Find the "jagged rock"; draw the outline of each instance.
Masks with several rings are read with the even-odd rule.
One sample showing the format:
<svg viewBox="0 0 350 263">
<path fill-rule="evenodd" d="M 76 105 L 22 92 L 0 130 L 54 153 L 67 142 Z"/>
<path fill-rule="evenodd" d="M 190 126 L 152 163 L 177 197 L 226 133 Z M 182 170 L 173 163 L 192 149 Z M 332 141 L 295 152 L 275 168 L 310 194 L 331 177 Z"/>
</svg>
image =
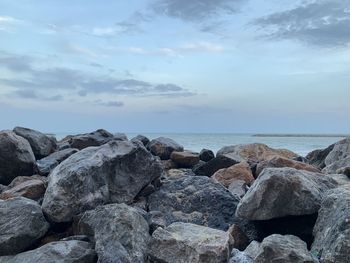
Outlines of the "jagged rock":
<svg viewBox="0 0 350 263">
<path fill-rule="evenodd" d="M 335 144 L 333 144 L 331 145 L 325 149 L 321 149 L 315 150 L 307 154 L 306 158 L 309 164 L 310 164 L 320 169 L 322 169 L 326 166 L 325 161 L 325 160 L 327 156 L 333 149 Z"/>
<path fill-rule="evenodd" d="M 240 199 L 244 196 L 249 188 L 246 182 L 242 180 L 235 180 L 229 185 L 228 189 L 232 195 L 236 196 Z"/>
<path fill-rule="evenodd" d="M 11 131 L 1 131 L 0 134 L 0 184 L 8 185 L 15 177 L 20 176 L 30 176 L 34 174 L 35 162 L 35 158 L 32 150 L 30 145 L 27 140 Z"/>
<path fill-rule="evenodd" d="M 206 262 L 215 263 L 223 263 L 228 261 L 229 257 L 232 238 L 228 233 L 223 231 L 188 223 L 174 223 L 164 229 L 163 228 L 159 228 L 153 233 L 149 251 L 150 258 L 156 262 L 173 263 L 191 262 L 196 263 Z"/>
<path fill-rule="evenodd" d="M 137 210 L 124 204 L 111 204 L 109 205 L 101 206 L 93 210 L 85 212 L 77 222 L 76 233 L 85 235 L 92 236 L 96 243 L 95 248 L 100 262 L 119 262 L 123 263 L 146 262 L 146 255 L 148 243 L 150 238 L 148 225 L 145 219 L 137 211 Z"/>
<path fill-rule="evenodd" d="M 247 185 L 251 185 L 254 181 L 255 180 L 253 176 L 252 172 L 248 163 L 244 162 L 241 162 L 241 163 L 233 165 L 228 168 L 221 169 L 216 172 L 212 177 L 222 184 L 227 188 L 231 185 L 230 184 L 237 180 L 241 180 L 245 181 Z"/>
<path fill-rule="evenodd" d="M 192 167 L 198 163 L 199 162 L 199 158 L 198 154 L 186 151 L 181 152 L 173 151 L 170 156 L 171 160 L 175 162 L 179 168 L 188 168 Z"/>
<path fill-rule="evenodd" d="M 266 168 L 261 174 L 241 200 L 237 208 L 236 215 L 251 220 L 265 220 L 287 216 L 298 215 L 307 215 L 316 213 L 320 207 L 321 201 L 324 194 L 329 189 L 334 188 L 337 184 L 334 180 L 321 174 L 298 170 L 291 168 Z"/>
<path fill-rule="evenodd" d="M 150 141 L 146 136 L 140 135 L 138 135 L 130 140 L 133 142 L 136 141 L 141 141 L 144 146 L 148 146 L 147 145 Z"/>
<path fill-rule="evenodd" d="M 211 150 L 207 149 L 202 149 L 199 154 L 200 161 L 201 160 L 205 162 L 207 162 L 214 158 L 215 158 L 215 154 Z"/>
<path fill-rule="evenodd" d="M 14 256 L 6 256 L 0 257 L 0 263 L 65 263 L 92 263 L 96 262 L 96 253 L 92 248 L 91 244 L 86 242 L 80 241 L 70 240 L 72 241 L 63 241 L 53 242 L 45 245 L 36 249 L 30 251 L 24 252 Z"/>
<path fill-rule="evenodd" d="M 147 145 L 147 147 L 150 151 L 153 154 L 160 157 L 162 159 L 160 160 L 165 160 L 170 159 L 170 156 L 173 151 L 178 151 L 180 152 L 184 150 L 183 146 L 179 144 L 170 138 L 160 137 L 150 141 Z"/>
<path fill-rule="evenodd" d="M 317 255 L 322 263 L 330 263 L 334 262 L 341 263 L 345 263 L 349 262 L 350 242 L 350 189 L 345 189 L 337 188 L 328 193 L 322 203 L 313 233 L 314 233 L 314 242 L 311 250 L 313 254 Z"/>
<path fill-rule="evenodd" d="M 157 191 L 149 196 L 148 202 L 150 211 L 159 211 L 163 213 L 165 222 L 168 225 L 174 222 L 188 222 L 206 226 L 223 230 L 228 230 L 229 226 L 236 222 L 234 215 L 238 199 L 230 194 L 222 185 L 210 178 L 198 176 L 181 177 L 180 179 L 165 181 L 161 188 Z"/>
<path fill-rule="evenodd" d="M 339 169 L 345 167 L 350 166 L 350 138 L 346 138 L 336 143 L 325 159 L 325 162 L 324 160 L 326 167 L 322 170 L 326 173 L 334 173 Z"/>
<path fill-rule="evenodd" d="M 72 220 L 73 216 L 85 211 L 106 203 L 131 203 L 133 200 L 142 189 L 153 181 L 161 176 L 163 171 L 159 160 L 151 154 L 140 144 L 127 141 L 113 141 L 99 147 L 89 147 L 71 156 L 55 168 L 50 175 L 50 180 L 43 201 L 43 210 L 52 221 L 57 222 L 68 222 Z"/>
<path fill-rule="evenodd" d="M 100 146 L 111 141 L 115 139 L 115 136 L 107 131 L 102 129 L 100 129 L 93 132 L 85 134 L 81 134 L 72 136 L 69 136 L 62 140 L 63 142 L 67 142 L 69 143 L 71 148 L 75 148 L 81 150 L 88 147 L 95 146 Z"/>
<path fill-rule="evenodd" d="M 45 176 L 49 174 L 55 167 L 70 156 L 78 151 L 77 149 L 67 148 L 68 149 L 61 150 L 50 155 L 44 158 L 37 161 L 37 168 L 40 175 L 44 175 Z"/>
<path fill-rule="evenodd" d="M 226 168 L 227 168 L 238 163 L 237 161 L 229 157 L 225 156 L 219 156 L 205 163 L 203 163 L 194 167 L 193 168 L 194 173 L 199 176 L 205 176 L 210 177 L 216 172 L 221 169 Z"/>
<path fill-rule="evenodd" d="M 28 199 L 37 200 L 41 199 L 44 195 L 46 188 L 46 180 L 41 179 L 40 177 L 33 176 L 31 177 L 18 177 L 13 180 L 7 189 L 0 194 L 0 199 L 7 199 L 16 197 L 20 197 L 20 196 L 28 198 Z"/>
<path fill-rule="evenodd" d="M 56 140 L 38 131 L 33 130 L 31 129 L 20 127 L 16 127 L 13 131 L 19 136 L 20 136 L 26 139 L 29 143 L 36 158 L 36 159 L 40 159 L 45 157 L 49 155 L 54 152 L 57 148 Z"/>
<path fill-rule="evenodd" d="M 333 174 L 337 172 L 339 170 L 350 166 L 350 156 L 347 157 L 343 159 L 341 159 L 330 164 L 325 167 L 322 171 L 323 172 L 329 174 Z"/>
<path fill-rule="evenodd" d="M 39 204 L 32 200 L 20 197 L 9 199 L 4 201 L 0 199 L 0 256 L 5 255 L 12 255 L 23 251 L 32 245 L 47 232 L 49 225 L 45 219 Z"/>
</svg>

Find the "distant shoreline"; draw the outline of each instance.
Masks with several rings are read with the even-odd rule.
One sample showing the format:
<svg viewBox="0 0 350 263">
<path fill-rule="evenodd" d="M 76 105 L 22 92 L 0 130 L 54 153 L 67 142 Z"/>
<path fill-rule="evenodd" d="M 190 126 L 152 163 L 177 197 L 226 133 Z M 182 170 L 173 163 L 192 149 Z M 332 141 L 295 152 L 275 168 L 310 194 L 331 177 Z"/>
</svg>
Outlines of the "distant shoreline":
<svg viewBox="0 0 350 263">
<path fill-rule="evenodd" d="M 345 137 L 350 137 L 350 135 L 340 134 L 254 134 L 253 137 Z"/>
</svg>

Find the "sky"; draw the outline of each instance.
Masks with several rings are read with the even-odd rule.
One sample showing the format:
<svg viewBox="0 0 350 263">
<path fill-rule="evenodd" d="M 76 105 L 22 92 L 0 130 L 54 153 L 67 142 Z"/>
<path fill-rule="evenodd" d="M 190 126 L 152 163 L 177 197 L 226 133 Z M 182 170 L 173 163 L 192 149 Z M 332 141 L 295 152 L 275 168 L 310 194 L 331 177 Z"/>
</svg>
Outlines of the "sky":
<svg viewBox="0 0 350 263">
<path fill-rule="evenodd" d="M 98 1 L 86 0 L 0 0 L 0 129 L 11 129 L 15 126 L 24 126 L 47 132 L 86 132 L 101 128 L 114 132 L 216 133 L 350 133 L 350 0 L 331 0 L 301 1 L 275 0 L 159 0 Z"/>
</svg>

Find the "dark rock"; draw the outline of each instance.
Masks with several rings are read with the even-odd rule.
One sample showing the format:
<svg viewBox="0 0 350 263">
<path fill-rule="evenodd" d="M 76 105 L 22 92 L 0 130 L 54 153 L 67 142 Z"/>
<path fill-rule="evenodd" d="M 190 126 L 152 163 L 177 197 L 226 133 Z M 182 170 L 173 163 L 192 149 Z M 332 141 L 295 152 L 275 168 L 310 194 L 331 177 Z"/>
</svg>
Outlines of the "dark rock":
<svg viewBox="0 0 350 263">
<path fill-rule="evenodd" d="M 182 151 L 184 150 L 183 146 L 182 146 L 170 138 L 160 137 L 150 141 L 147 146 L 151 153 L 161 158 L 161 160 L 165 160 L 170 159 L 170 156 L 173 151 Z"/>
<path fill-rule="evenodd" d="M 306 158 L 308 163 L 320 169 L 322 169 L 326 166 L 325 161 L 325 160 L 327 156 L 333 149 L 335 145 L 336 144 L 333 144 L 331 145 L 325 149 L 321 149 L 315 150 L 307 154 Z"/>
<path fill-rule="evenodd" d="M 197 164 L 199 162 L 199 158 L 198 154 L 186 151 L 181 152 L 173 151 L 170 156 L 171 160 L 175 162 L 179 168 L 190 168 Z"/>
<path fill-rule="evenodd" d="M 13 132 L 9 131 L 2 131 L 0 134 L 0 184 L 8 185 L 15 177 L 20 176 L 30 176 L 34 174 L 35 162 L 35 158 L 32 150 L 30 145 L 27 140 L 22 137 L 17 135 Z"/>
<path fill-rule="evenodd" d="M 150 233 L 152 233 L 159 227 L 165 228 L 167 224 L 166 223 L 163 212 L 157 211 L 150 211 L 147 215 L 147 219 L 150 229 Z"/>
<path fill-rule="evenodd" d="M 163 171 L 159 160 L 155 157 L 139 144 L 126 141 L 114 141 L 99 147 L 90 147 L 79 152 L 71 156 L 55 168 L 51 173 L 48 187 L 44 197 L 43 206 L 44 211 L 53 222 L 67 222 L 72 220 L 73 216 L 85 211 L 106 203 L 131 203 L 141 190 L 157 178 L 161 176 Z"/>
<path fill-rule="evenodd" d="M 161 160 L 163 167 L 165 170 L 174 169 L 178 168 L 176 163 L 170 159 L 168 160 Z"/>
<path fill-rule="evenodd" d="M 0 256 L 5 255 L 12 255 L 23 251 L 32 245 L 47 232 L 49 226 L 44 217 L 40 206 L 35 201 L 21 197 L 9 199 L 4 201 L 0 200 Z"/>
<path fill-rule="evenodd" d="M 130 140 L 133 142 L 136 141 L 140 141 L 142 142 L 144 146 L 148 146 L 147 145 L 150 141 L 146 136 L 140 135 L 138 135 Z"/>
<path fill-rule="evenodd" d="M 36 158 L 36 159 L 40 159 L 45 157 L 49 155 L 54 152 L 57 148 L 56 140 L 38 131 L 33 130 L 28 128 L 16 127 L 13 131 L 19 136 L 20 136 L 26 139 L 29 143 Z"/>
<path fill-rule="evenodd" d="M 350 177 L 350 167 L 344 167 L 339 169 L 335 172 L 338 174 L 341 174 L 346 175 L 349 179 Z"/>
<path fill-rule="evenodd" d="M 95 146 L 100 146 L 111 141 L 115 139 L 115 136 L 107 131 L 102 129 L 89 133 L 72 136 L 70 136 L 64 139 L 63 138 L 63 142 L 67 141 L 70 145 L 71 148 L 75 148 L 80 150 L 88 147 Z"/>
<path fill-rule="evenodd" d="M 225 156 L 219 156 L 207 162 L 193 168 L 194 173 L 199 176 L 205 176 L 210 177 L 216 172 L 221 169 L 226 168 L 227 168 L 238 163 L 237 161 L 229 157 Z"/>
<path fill-rule="evenodd" d="M 308 161 L 305 157 L 299 156 L 295 157 L 291 159 L 298 162 L 307 163 L 308 163 Z"/>
<path fill-rule="evenodd" d="M 233 243 L 232 247 L 236 248 L 240 250 L 244 250 L 249 244 L 249 239 L 245 234 L 240 228 L 237 224 L 233 224 L 229 229 L 228 232 L 233 238 Z"/>
<path fill-rule="evenodd" d="M 199 154 L 200 161 L 201 160 L 205 162 L 207 162 L 214 158 L 215 158 L 215 154 L 213 153 L 214 152 L 208 149 L 202 149 L 200 153 Z"/>
</svg>

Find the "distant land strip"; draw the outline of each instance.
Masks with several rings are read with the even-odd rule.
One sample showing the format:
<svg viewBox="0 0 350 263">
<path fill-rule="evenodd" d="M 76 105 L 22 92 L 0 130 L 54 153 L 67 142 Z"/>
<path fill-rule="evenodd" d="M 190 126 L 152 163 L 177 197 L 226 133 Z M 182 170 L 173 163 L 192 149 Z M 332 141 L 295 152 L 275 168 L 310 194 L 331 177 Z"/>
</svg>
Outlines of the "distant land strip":
<svg viewBox="0 0 350 263">
<path fill-rule="evenodd" d="M 350 137 L 350 135 L 348 134 L 254 134 L 253 137 Z"/>
</svg>

